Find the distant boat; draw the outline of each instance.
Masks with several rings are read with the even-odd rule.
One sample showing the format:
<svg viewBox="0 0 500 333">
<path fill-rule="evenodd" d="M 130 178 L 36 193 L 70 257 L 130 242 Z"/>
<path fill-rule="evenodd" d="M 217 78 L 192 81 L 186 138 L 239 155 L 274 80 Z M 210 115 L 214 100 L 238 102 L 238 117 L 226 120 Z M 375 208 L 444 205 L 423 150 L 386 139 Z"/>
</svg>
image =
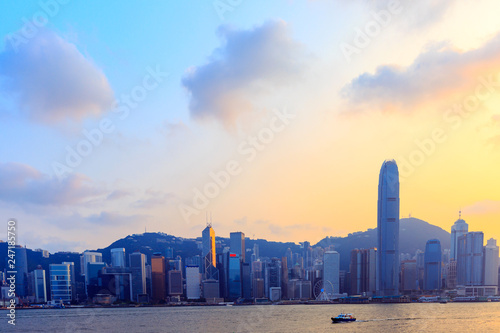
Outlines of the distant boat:
<svg viewBox="0 0 500 333">
<path fill-rule="evenodd" d="M 350 314 L 344 313 L 342 313 L 336 317 L 331 317 L 332 323 L 347 322 L 351 322 L 356 321 L 356 319 L 353 315 L 349 313 Z"/>
</svg>

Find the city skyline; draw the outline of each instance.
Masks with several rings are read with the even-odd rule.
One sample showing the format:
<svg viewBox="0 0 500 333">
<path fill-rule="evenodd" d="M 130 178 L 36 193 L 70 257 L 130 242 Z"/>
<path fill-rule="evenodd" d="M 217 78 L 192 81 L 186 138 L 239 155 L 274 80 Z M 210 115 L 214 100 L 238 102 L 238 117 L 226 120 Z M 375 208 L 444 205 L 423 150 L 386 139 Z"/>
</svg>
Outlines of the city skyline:
<svg viewBox="0 0 500 333">
<path fill-rule="evenodd" d="M 449 231 L 449 221 L 460 209 L 471 230 L 483 230 L 485 239 L 500 239 L 500 178 L 495 176 L 500 163 L 499 88 L 500 23 L 496 17 L 497 1 L 483 0 L 475 3 L 418 1 L 385 3 L 332 1 L 276 2 L 246 1 L 221 9 L 210 1 L 196 6 L 185 3 L 145 3 L 134 1 L 117 11 L 117 3 L 88 4 L 77 2 L 1 2 L 0 49 L 0 140 L 0 216 L 18 219 L 18 242 L 34 249 L 77 251 L 108 246 L 107 241 L 146 230 L 194 238 L 205 225 L 205 212 L 213 212 L 213 222 L 222 235 L 240 229 L 250 238 L 300 242 L 306 239 L 314 244 L 326 236 L 342 236 L 376 226 L 377 170 L 384 159 L 395 159 L 400 169 L 400 217 L 413 215 Z"/>
</svg>

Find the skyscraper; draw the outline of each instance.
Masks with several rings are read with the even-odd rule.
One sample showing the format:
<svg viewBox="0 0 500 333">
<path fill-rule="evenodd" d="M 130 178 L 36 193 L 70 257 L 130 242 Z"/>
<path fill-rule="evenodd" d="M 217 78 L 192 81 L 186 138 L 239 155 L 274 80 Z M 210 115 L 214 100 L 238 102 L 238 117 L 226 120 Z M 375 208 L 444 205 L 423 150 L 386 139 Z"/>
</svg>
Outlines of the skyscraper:
<svg viewBox="0 0 500 333">
<path fill-rule="evenodd" d="M 375 293 L 376 291 L 376 254 L 377 250 L 374 248 L 369 249 L 355 249 L 351 251 L 350 270 L 350 290 L 351 294 L 361 294 L 366 292 Z"/>
<path fill-rule="evenodd" d="M 430 291 L 435 290 L 441 290 L 441 247 L 439 239 L 432 239 L 427 241 L 424 256 L 424 290 Z"/>
<path fill-rule="evenodd" d="M 498 280 L 499 255 L 499 248 L 496 244 L 496 240 L 492 238 L 487 241 L 487 244 L 484 249 L 484 286 L 497 286 Z"/>
<path fill-rule="evenodd" d="M 323 258 L 323 288 L 325 293 L 330 297 L 335 294 L 339 294 L 340 288 L 339 284 L 340 280 L 339 274 L 340 268 L 340 256 L 338 252 L 334 251 L 325 251 Z"/>
<path fill-rule="evenodd" d="M 16 275 L 15 273 L 16 280 L 15 278 L 16 292 L 17 296 L 21 297 L 25 297 L 27 294 L 27 285 L 28 265 L 26 248 L 18 245 L 14 248 L 15 254 L 15 267 Z"/>
<path fill-rule="evenodd" d="M 199 299 L 201 296 L 201 277 L 199 271 L 199 267 L 196 265 L 186 265 L 186 295 L 187 299 Z"/>
<path fill-rule="evenodd" d="M 277 258 L 273 258 L 268 262 L 266 262 L 265 269 L 265 293 L 268 298 L 270 298 L 272 293 L 270 288 L 277 288 L 281 289 L 281 261 Z"/>
<path fill-rule="evenodd" d="M 399 209 L 400 205 L 399 190 L 399 174 L 397 165 L 394 160 L 385 160 L 381 168 L 379 177 L 378 198 L 377 237 L 378 242 L 377 257 L 377 271 L 378 291 L 380 296 L 390 296 L 399 294 L 399 267 L 400 263 L 399 244 Z"/>
<path fill-rule="evenodd" d="M 130 268 L 132 275 L 132 290 L 133 294 L 132 297 L 133 301 L 138 301 L 138 295 L 146 294 L 146 257 L 143 253 L 135 252 L 129 255 Z"/>
<path fill-rule="evenodd" d="M 483 248 L 484 236 L 482 232 L 469 232 L 457 238 L 457 254 L 458 258 L 457 263 L 457 284 L 464 286 L 479 286 L 483 285 L 484 271 L 484 250 Z"/>
<path fill-rule="evenodd" d="M 57 302 L 62 302 L 68 304 L 71 302 L 72 298 L 71 273 L 71 269 L 70 264 L 50 264 L 49 268 L 50 280 L 50 285 L 51 297 L 52 301 Z"/>
<path fill-rule="evenodd" d="M 242 288 L 241 265 L 241 261 L 239 255 L 234 253 L 229 253 L 228 278 L 228 285 L 229 299 L 235 300 L 242 297 Z"/>
<path fill-rule="evenodd" d="M 111 250 L 111 258 L 112 266 L 115 267 L 126 267 L 125 262 L 125 249 L 123 248 L 114 248 L 112 249 Z"/>
<path fill-rule="evenodd" d="M 85 251 L 80 257 L 81 269 L 81 275 L 84 276 L 86 272 L 86 270 L 88 263 L 97 262 L 102 262 L 102 254 L 98 252 Z"/>
<path fill-rule="evenodd" d="M 215 233 L 211 225 L 209 223 L 202 233 L 202 251 L 204 274 L 204 280 L 213 279 L 218 280 L 218 271 L 216 268 L 216 260 L 215 237 Z"/>
<path fill-rule="evenodd" d="M 158 302 L 165 299 L 166 295 L 166 267 L 165 258 L 159 253 L 154 253 L 151 259 L 151 264 L 152 286 L 152 299 L 156 302 Z"/>
<path fill-rule="evenodd" d="M 457 250 L 458 238 L 468 232 L 468 224 L 462 219 L 461 218 L 461 211 L 459 214 L 459 218 L 454 224 L 451 228 L 451 240 L 450 259 L 454 259 L 457 260 Z"/>
<path fill-rule="evenodd" d="M 245 262 L 245 234 L 241 232 L 234 232 L 230 233 L 230 252 L 233 253 L 237 254 L 240 258 L 242 262 Z"/>
<path fill-rule="evenodd" d="M 33 289 L 36 303 L 43 303 L 47 302 L 46 282 L 45 273 L 45 269 L 44 271 L 40 265 L 32 272 L 33 276 Z"/>
</svg>

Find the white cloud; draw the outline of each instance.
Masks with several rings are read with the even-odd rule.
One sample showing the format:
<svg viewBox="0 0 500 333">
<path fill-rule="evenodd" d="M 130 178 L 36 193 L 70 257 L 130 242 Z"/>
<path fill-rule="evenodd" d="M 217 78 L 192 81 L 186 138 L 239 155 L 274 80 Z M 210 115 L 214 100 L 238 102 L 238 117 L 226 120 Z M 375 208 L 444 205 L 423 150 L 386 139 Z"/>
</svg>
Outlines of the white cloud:
<svg viewBox="0 0 500 333">
<path fill-rule="evenodd" d="M 41 30 L 31 39 L 15 48 L 11 45 L 7 44 L 5 51 L 0 54 L 0 77 L 3 83 L 0 89 L 15 101 L 20 110 L 34 120 L 39 122 L 50 123 L 68 120 L 78 120 L 91 115 L 98 115 L 111 108 L 114 102 L 113 93 L 105 75 L 88 59 L 81 54 L 75 45 L 68 42 L 49 30 Z"/>
</svg>

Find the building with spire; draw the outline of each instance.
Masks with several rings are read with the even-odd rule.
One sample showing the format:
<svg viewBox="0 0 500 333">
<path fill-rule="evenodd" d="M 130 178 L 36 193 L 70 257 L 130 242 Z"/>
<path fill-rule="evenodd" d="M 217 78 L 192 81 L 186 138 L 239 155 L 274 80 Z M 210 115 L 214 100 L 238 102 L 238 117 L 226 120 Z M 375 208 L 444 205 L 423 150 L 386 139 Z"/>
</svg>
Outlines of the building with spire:
<svg viewBox="0 0 500 333">
<path fill-rule="evenodd" d="M 377 291 L 380 296 L 393 296 L 399 294 L 399 270 L 400 264 L 399 241 L 399 211 L 400 207 L 399 188 L 399 173 L 397 165 L 394 160 L 385 160 L 380 170 L 378 192 L 377 231 L 377 280 L 378 286 Z"/>
<path fill-rule="evenodd" d="M 458 240 L 459 237 L 462 236 L 468 232 L 468 225 L 461 217 L 461 211 L 459 211 L 459 218 L 454 224 L 451 228 L 451 240 L 450 259 L 452 259 L 456 261 L 458 258 L 457 248 Z"/>
</svg>

